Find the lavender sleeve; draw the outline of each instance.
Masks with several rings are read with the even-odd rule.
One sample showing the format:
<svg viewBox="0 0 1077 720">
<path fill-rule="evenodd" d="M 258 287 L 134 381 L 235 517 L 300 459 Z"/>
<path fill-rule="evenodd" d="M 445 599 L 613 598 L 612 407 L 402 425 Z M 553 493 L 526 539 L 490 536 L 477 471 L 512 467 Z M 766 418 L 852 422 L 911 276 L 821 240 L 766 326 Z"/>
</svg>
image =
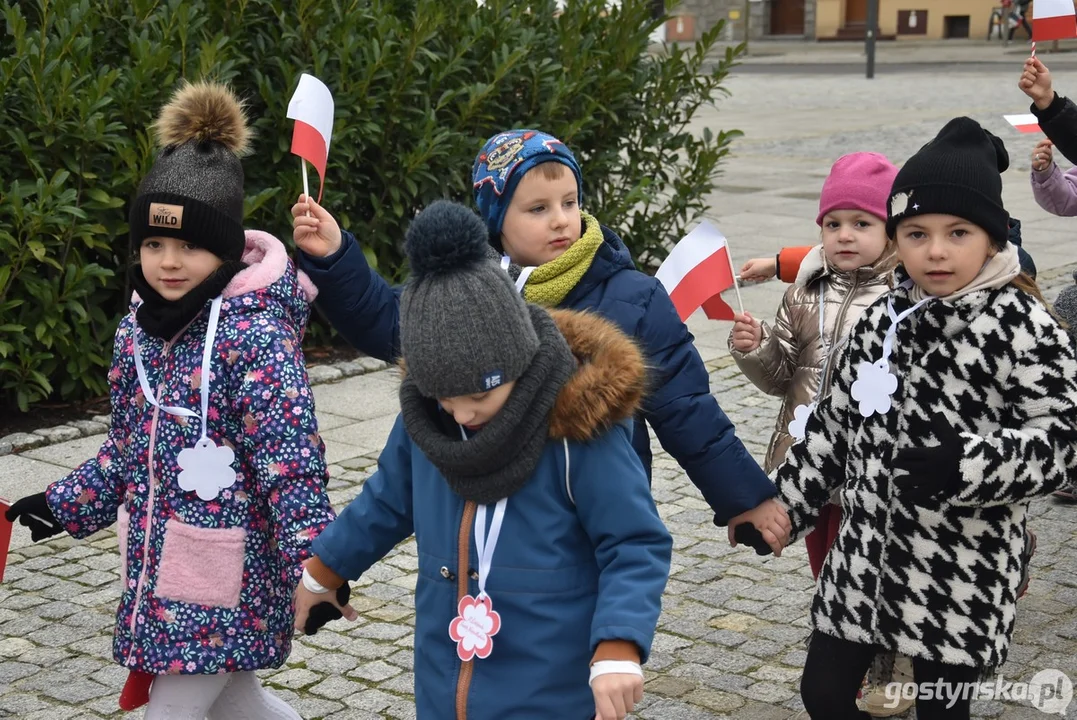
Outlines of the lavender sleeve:
<svg viewBox="0 0 1077 720">
<path fill-rule="evenodd" d="M 1043 172 L 1034 170 L 1031 173 L 1031 184 L 1036 202 L 1045 210 L 1055 215 L 1068 217 L 1077 216 L 1077 168 L 1073 168 L 1063 173 L 1057 164 L 1052 163 L 1049 169 Z"/>
</svg>

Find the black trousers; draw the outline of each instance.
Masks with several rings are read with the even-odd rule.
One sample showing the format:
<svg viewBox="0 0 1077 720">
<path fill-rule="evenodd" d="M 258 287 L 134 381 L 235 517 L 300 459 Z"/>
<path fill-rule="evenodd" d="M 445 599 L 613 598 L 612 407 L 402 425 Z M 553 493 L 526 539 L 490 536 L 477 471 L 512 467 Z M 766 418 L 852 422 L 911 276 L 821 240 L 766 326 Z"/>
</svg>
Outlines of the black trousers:
<svg viewBox="0 0 1077 720">
<path fill-rule="evenodd" d="M 838 639 L 817 631 L 812 636 L 801 682 L 801 696 L 809 716 L 814 720 L 870 720 L 871 715 L 856 708 L 856 695 L 877 652 L 878 647 Z M 918 687 L 936 686 L 937 681 L 956 689 L 964 684 L 976 682 L 980 674 L 977 668 L 951 665 L 913 658 L 914 679 Z M 951 706 L 948 696 L 941 699 L 916 699 L 917 720 L 969 720 L 971 696 L 965 694 L 964 700 L 959 697 Z"/>
</svg>

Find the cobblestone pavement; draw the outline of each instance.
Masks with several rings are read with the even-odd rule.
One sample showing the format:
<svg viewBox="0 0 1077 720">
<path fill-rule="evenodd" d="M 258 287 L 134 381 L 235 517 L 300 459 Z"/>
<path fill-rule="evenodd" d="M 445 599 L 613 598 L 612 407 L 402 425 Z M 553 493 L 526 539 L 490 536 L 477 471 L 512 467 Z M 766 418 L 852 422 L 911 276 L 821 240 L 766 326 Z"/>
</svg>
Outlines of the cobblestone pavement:
<svg viewBox="0 0 1077 720">
<path fill-rule="evenodd" d="M 654 495 L 675 539 L 674 561 L 639 717 L 648 720 L 742 719 L 785 720 L 801 713 L 798 691 L 813 585 L 802 542 L 777 558 L 757 558 L 749 549 L 731 549 L 699 495 L 676 465 L 656 447 Z M 896 76 L 876 85 L 848 78 L 754 75 L 731 79 L 732 98 L 700 123 L 747 130 L 728 163 L 722 190 L 714 195 L 711 214 L 730 237 L 738 257 L 772 252 L 782 245 L 813 242 L 815 197 L 831 161 L 841 152 L 873 148 L 902 161 L 954 114 L 967 113 L 1001 128 L 1001 112 L 1021 112 L 1023 99 L 1013 88 L 1014 72 L 962 73 L 959 85 L 926 74 Z M 112 663 L 110 639 L 118 588 L 116 540 L 108 530 L 81 544 L 65 539 L 34 546 L 19 529 L 4 584 L 0 584 L 0 717 L 30 720 L 121 717 L 115 700 L 127 672 Z M 341 720 L 411 718 L 413 595 L 417 565 L 414 541 L 407 541 L 357 583 L 353 603 L 362 615 L 357 624 L 337 623 L 313 638 L 300 640 L 284 668 L 260 675 L 305 717 Z M 1057 668 L 1077 678 L 1077 507 L 1043 499 L 1033 504 L 1031 526 L 1039 536 L 1029 595 L 1021 601 L 1006 680 L 1027 680 L 1040 669 Z M 339 508 L 359 493 L 396 414 L 396 381 L 389 370 L 316 387 L 318 413 L 332 465 L 331 498 Z M 761 394 L 740 376 L 724 348 L 728 325 L 695 317 L 689 322 L 712 373 L 712 389 L 754 454 L 761 459 L 777 410 L 777 400 Z M 1007 206 L 1026 223 L 1026 245 L 1036 258 L 1050 296 L 1068 281 L 1075 261 L 1068 219 L 1051 218 L 1034 206 L 1027 182 L 1026 138 L 1007 133 L 1016 170 L 1006 175 Z M 18 495 L 39 490 L 93 453 L 103 436 L 94 436 L 0 458 L 0 493 Z M 1014 719 L 1043 717 L 1028 702 L 976 702 L 973 717 Z M 763 316 L 771 315 L 784 288 L 773 282 L 744 289 L 744 302 Z M 1059 72 L 1059 88 L 1069 76 L 1077 86 L 1077 73 Z"/>
</svg>

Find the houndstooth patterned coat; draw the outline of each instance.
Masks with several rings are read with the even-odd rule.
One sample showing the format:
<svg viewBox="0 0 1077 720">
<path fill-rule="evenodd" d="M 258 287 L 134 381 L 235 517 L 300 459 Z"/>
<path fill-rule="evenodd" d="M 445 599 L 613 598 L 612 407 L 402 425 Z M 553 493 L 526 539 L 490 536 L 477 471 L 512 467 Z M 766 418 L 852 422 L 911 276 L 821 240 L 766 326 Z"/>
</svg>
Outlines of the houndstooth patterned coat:
<svg viewBox="0 0 1077 720">
<path fill-rule="evenodd" d="M 950 302 L 930 301 L 900 324 L 889 366 L 900 381 L 889 413 L 863 418 L 850 394 L 858 364 L 880 359 L 883 337 L 891 325 L 885 296 L 869 308 L 853 331 L 834 378 L 832 392 L 807 422 L 805 441 L 796 444 L 774 476 L 793 523 L 795 538 L 813 529 L 817 511 L 839 485 L 844 514 L 839 533 L 820 576 L 811 611 L 816 630 L 857 643 L 874 644 L 914 657 L 981 668 L 987 675 L 1005 661 L 1015 618 L 1015 593 L 1021 577 L 1020 555 L 1029 500 L 1056 490 L 1077 475 L 1077 359 L 1071 339 L 1041 303 L 1011 284 L 998 289 L 978 291 Z M 904 501 L 895 490 L 893 460 L 898 449 L 937 446 L 930 419 L 935 412 L 942 412 L 964 440 L 960 484 L 929 507 Z M 913 305 L 904 287 L 892 291 L 896 313 Z"/>
</svg>

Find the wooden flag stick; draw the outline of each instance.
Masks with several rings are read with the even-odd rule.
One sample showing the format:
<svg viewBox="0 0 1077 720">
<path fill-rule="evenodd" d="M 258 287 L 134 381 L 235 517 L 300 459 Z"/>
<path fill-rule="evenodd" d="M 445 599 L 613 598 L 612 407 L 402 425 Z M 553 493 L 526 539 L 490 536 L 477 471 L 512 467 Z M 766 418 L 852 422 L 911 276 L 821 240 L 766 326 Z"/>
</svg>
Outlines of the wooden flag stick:
<svg viewBox="0 0 1077 720">
<path fill-rule="evenodd" d="M 307 198 L 308 204 L 308 209 L 305 216 L 310 217 L 309 204 L 310 198 L 308 176 L 306 165 L 306 161 L 301 157 L 300 159 L 304 194 Z"/>
<path fill-rule="evenodd" d="M 727 256 L 729 260 L 731 272 L 734 283 L 735 290 L 741 315 L 743 315 L 745 311 L 739 287 L 738 273 L 737 272 L 734 265 L 731 251 L 731 247 L 729 244 L 728 238 L 726 238 L 726 242 Z"/>
</svg>

